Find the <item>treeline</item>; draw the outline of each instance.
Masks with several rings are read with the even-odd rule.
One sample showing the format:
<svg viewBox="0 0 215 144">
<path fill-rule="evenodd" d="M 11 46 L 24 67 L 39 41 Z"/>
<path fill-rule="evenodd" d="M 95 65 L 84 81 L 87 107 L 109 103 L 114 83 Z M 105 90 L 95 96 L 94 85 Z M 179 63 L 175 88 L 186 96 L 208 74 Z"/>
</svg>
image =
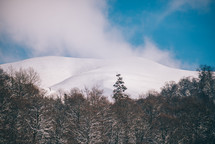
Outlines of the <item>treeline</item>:
<svg viewBox="0 0 215 144">
<path fill-rule="evenodd" d="M 187 143 L 192 144 L 196 143 L 215 144 L 215 78 L 211 67 L 207 66 L 202 66 L 199 71 L 199 78 L 183 78 L 178 83 L 172 82 L 167 83 L 162 89 L 160 93 L 156 92 L 150 92 L 142 97 L 147 98 L 130 99 L 129 96 L 123 97 L 120 92 L 120 97 L 118 97 L 115 89 L 114 96 L 119 98 L 113 103 L 109 102 L 100 89 L 94 88 L 90 90 L 81 91 L 77 89 L 73 89 L 68 93 L 59 93 L 56 98 L 48 97 L 45 92 L 36 85 L 38 81 L 39 77 L 32 69 L 15 71 L 6 73 L 0 68 L 0 143 L 3 144 L 123 144 L 172 143 Z"/>
</svg>

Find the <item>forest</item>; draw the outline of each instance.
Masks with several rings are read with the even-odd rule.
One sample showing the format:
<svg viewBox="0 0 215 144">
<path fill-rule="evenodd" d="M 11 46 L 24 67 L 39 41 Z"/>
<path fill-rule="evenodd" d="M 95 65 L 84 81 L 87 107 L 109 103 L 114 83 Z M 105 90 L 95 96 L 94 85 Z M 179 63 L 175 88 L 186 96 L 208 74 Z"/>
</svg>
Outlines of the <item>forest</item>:
<svg viewBox="0 0 215 144">
<path fill-rule="evenodd" d="M 160 92 L 152 91 L 142 95 L 137 99 L 132 99 L 125 93 L 126 89 L 125 85 L 121 76 L 117 75 L 117 79 L 113 87 L 113 102 L 109 101 L 103 94 L 103 90 L 95 87 L 91 89 L 80 90 L 71 86 L 71 92 L 61 92 L 54 96 L 47 96 L 46 91 L 42 89 L 38 86 L 39 80 L 39 75 L 32 69 L 21 69 L 17 71 L 6 72 L 0 68 L 0 143 L 3 144 L 178 144 L 215 144 L 215 75 L 212 67 L 203 64 L 198 70 L 198 78 L 189 77 L 183 78 L 178 82 L 168 82 L 162 87 Z"/>
</svg>

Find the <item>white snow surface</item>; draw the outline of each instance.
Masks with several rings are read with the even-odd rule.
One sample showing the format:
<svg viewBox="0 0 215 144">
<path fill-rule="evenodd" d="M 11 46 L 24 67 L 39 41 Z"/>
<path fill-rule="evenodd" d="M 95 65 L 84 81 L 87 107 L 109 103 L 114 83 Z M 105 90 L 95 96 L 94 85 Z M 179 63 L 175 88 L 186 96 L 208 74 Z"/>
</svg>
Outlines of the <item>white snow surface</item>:
<svg viewBox="0 0 215 144">
<path fill-rule="evenodd" d="M 113 85 L 117 79 L 116 74 L 121 74 L 125 83 L 125 85 L 128 89 L 126 91 L 130 96 L 132 98 L 138 98 L 140 94 L 146 93 L 150 90 L 155 90 L 160 91 L 160 88 L 164 86 L 165 82 L 172 81 L 178 82 L 181 78 L 191 76 L 196 77 L 197 73 L 194 71 L 189 71 L 172 68 L 162 65 L 150 60 L 138 57 L 134 57 L 106 60 L 108 59 L 97 59 L 77 58 L 63 57 L 51 56 L 46 57 L 42 57 L 29 59 L 17 62 L 0 65 L 0 67 L 7 71 L 11 65 L 15 70 L 19 70 L 21 68 L 26 69 L 31 67 L 40 75 L 41 81 L 41 87 L 47 90 L 51 90 L 51 92 L 55 92 L 59 90 L 69 91 L 73 88 L 78 88 L 83 90 L 86 88 L 90 89 L 95 86 L 100 88 L 104 90 L 104 95 L 111 99 L 112 92 L 114 88 Z"/>
</svg>

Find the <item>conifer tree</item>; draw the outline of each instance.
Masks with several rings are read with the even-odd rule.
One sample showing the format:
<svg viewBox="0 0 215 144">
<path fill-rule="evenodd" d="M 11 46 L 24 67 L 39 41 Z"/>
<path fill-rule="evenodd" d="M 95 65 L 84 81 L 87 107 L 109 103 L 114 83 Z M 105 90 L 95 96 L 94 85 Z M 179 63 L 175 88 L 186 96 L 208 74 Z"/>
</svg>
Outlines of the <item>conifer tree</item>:
<svg viewBox="0 0 215 144">
<path fill-rule="evenodd" d="M 113 86 L 116 88 L 113 90 L 113 97 L 115 100 L 116 101 L 120 100 L 121 99 L 126 98 L 129 96 L 124 93 L 127 88 L 124 84 L 123 77 L 122 79 L 121 74 L 117 74 L 116 77 L 117 75 L 117 80 Z"/>
</svg>

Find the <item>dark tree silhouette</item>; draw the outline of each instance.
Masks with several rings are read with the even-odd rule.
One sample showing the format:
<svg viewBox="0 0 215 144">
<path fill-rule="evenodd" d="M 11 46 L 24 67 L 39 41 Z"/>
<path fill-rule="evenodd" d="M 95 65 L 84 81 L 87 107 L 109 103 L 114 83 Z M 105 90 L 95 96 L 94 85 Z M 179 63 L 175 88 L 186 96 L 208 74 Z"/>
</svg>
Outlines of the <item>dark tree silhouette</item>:
<svg viewBox="0 0 215 144">
<path fill-rule="evenodd" d="M 21 69 L 10 74 L 6 73 L 0 69 L 0 143 L 7 143 L 11 144 L 15 143 L 32 144 L 51 144 L 90 143 L 107 143 L 111 144 L 118 143 L 134 143 L 138 144 L 145 143 L 193 143 L 215 144 L 215 103 L 214 99 L 215 89 L 215 81 L 213 69 L 208 66 L 201 66 L 199 70 L 199 78 L 194 78 L 190 77 L 181 79 L 178 83 L 174 82 L 167 83 L 162 89 L 160 93 L 153 91 L 149 92 L 143 97 L 135 100 L 131 99 L 123 92 L 127 89 L 120 74 L 117 75 L 117 80 L 114 86 L 113 97 L 116 103 L 111 103 L 103 94 L 103 90 L 93 88 L 84 92 L 78 89 L 73 89 L 68 93 L 62 92 L 54 97 L 48 96 L 36 85 L 38 77 L 36 73 L 31 69 L 30 71 Z"/>
<path fill-rule="evenodd" d="M 121 99 L 129 97 L 128 96 L 128 95 L 124 93 L 127 88 L 124 84 L 123 77 L 122 79 L 121 74 L 117 74 L 116 77 L 117 75 L 117 80 L 113 86 L 116 88 L 113 90 L 113 97 L 115 100 L 116 101 L 120 100 Z"/>
</svg>

